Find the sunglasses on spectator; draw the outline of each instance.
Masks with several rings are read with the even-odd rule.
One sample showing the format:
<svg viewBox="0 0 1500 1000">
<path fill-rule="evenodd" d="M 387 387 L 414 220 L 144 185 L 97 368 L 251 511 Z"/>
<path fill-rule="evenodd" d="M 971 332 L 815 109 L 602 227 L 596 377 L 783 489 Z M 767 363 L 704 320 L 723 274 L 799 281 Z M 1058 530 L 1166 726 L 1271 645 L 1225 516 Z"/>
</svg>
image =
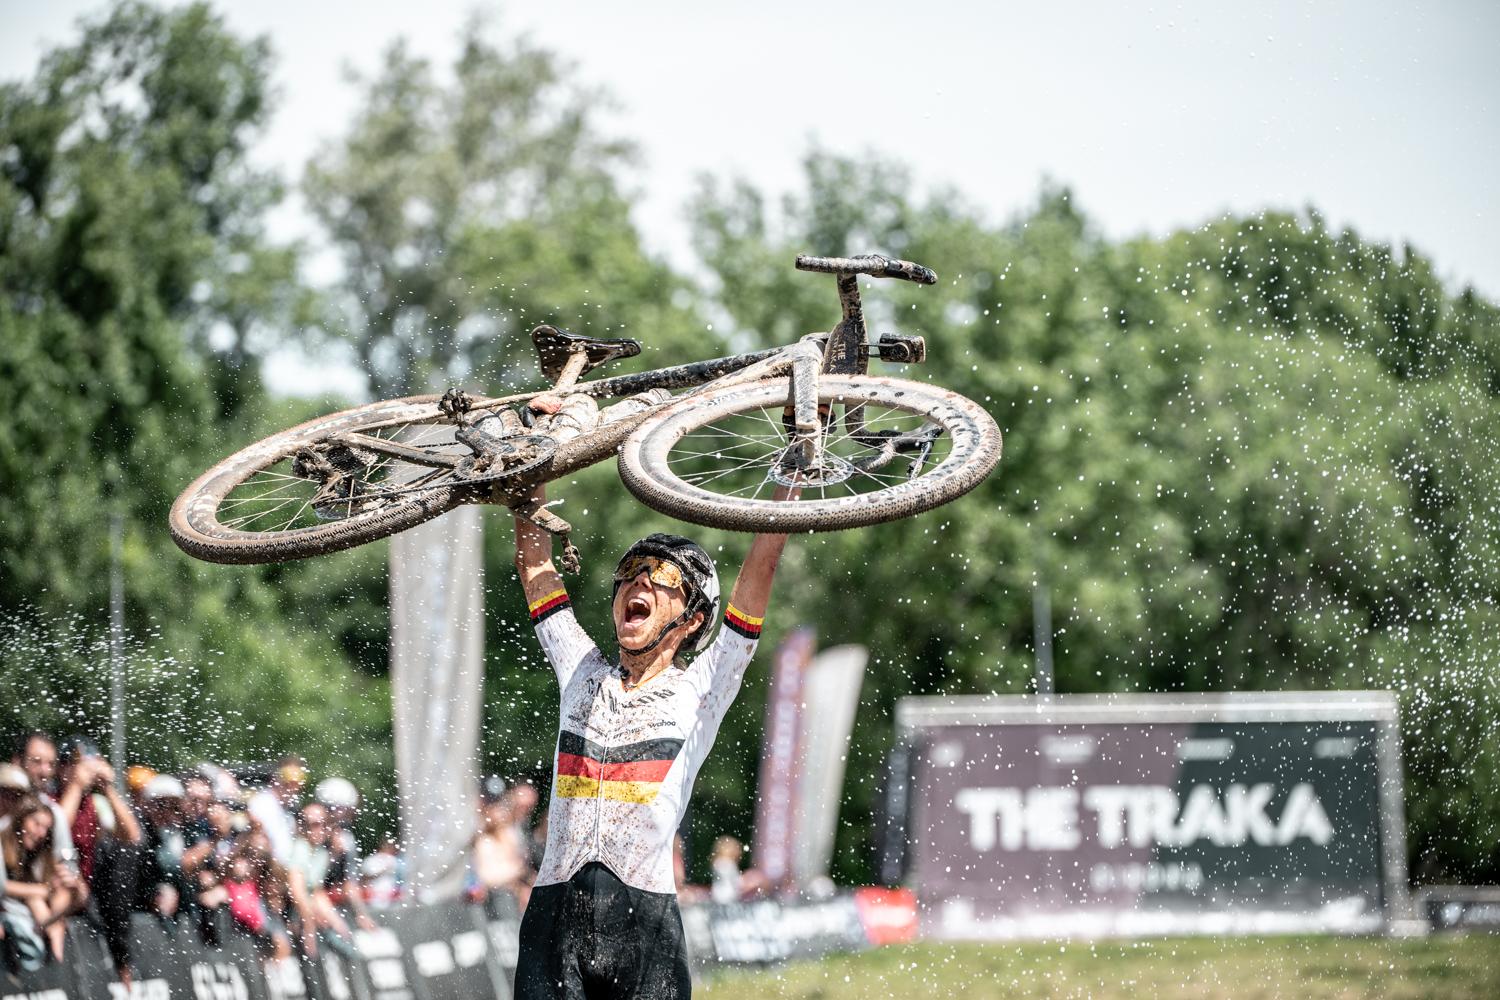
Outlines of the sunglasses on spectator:
<svg viewBox="0 0 1500 1000">
<path fill-rule="evenodd" d="M 614 578 L 615 582 L 625 582 L 634 579 L 643 572 L 647 572 L 651 582 L 669 588 L 685 589 L 681 570 L 674 564 L 656 557 L 644 556 L 626 559 L 615 571 Z"/>
</svg>

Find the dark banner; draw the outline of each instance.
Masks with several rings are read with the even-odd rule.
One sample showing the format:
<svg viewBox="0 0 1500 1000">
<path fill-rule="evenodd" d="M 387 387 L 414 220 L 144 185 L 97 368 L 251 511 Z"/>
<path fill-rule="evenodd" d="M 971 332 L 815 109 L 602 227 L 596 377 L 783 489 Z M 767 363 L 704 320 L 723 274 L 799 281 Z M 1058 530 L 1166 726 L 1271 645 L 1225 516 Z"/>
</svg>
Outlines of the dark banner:
<svg viewBox="0 0 1500 1000">
<path fill-rule="evenodd" d="M 0 1000 L 484 1000 L 510 1000 L 518 954 L 520 914 L 513 898 L 502 894 L 481 907 L 457 903 L 374 910 L 379 929 L 353 931 L 353 941 L 333 944 L 321 937 L 317 956 L 272 961 L 258 949 L 256 939 L 234 929 L 225 915 L 205 926 L 195 919 L 169 921 L 145 914 L 134 915 L 131 939 L 135 984 L 130 992 L 116 979 L 101 936 L 86 920 L 70 921 L 64 962 L 47 964 L 33 972 L 17 972 L 0 959 Z M 684 905 L 682 914 L 695 972 L 710 964 L 762 964 L 911 940 L 916 931 L 916 898 L 903 889 L 861 888 L 819 902 Z"/>
<path fill-rule="evenodd" d="M 1400 818 L 1399 771 L 1393 774 L 1394 698 L 1351 694 L 1169 699 L 1144 697 L 1030 699 L 906 699 L 902 706 L 903 731 L 914 752 L 910 873 L 919 889 L 923 932 L 934 937 L 980 939 L 1194 933 L 1372 932 L 1384 927 L 1390 907 L 1388 885 L 1404 895 Z"/>
</svg>

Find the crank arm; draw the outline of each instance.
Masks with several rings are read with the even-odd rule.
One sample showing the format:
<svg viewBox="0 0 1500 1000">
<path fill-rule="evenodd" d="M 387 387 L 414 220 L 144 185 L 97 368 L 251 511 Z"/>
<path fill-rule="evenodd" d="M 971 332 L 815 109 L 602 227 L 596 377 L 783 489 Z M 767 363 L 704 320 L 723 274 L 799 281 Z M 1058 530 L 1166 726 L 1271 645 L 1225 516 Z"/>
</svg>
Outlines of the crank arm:
<svg viewBox="0 0 1500 1000">
<path fill-rule="evenodd" d="M 568 540 L 572 525 L 553 514 L 545 506 L 534 500 L 528 500 L 510 508 L 515 516 L 531 523 L 554 536 L 560 537 L 563 542 L 563 550 L 560 560 L 559 567 L 563 573 L 574 574 L 580 573 L 581 563 L 579 550 Z"/>
<path fill-rule="evenodd" d="M 529 500 L 510 508 L 515 516 L 531 523 L 552 535 L 563 536 L 571 532 L 572 527 L 569 523 L 553 514 L 545 506 L 534 500 Z"/>
</svg>

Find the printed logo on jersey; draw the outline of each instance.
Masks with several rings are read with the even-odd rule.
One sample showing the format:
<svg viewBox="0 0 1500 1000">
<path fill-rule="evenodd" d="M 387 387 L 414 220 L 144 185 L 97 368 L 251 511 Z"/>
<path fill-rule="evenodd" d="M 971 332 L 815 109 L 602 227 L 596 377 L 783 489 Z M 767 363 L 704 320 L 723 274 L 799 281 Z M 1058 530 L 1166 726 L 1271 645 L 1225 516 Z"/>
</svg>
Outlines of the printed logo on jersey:
<svg viewBox="0 0 1500 1000">
<path fill-rule="evenodd" d="M 724 621 L 726 626 L 735 632 L 747 638 L 759 640 L 764 619 L 750 616 L 731 605 L 728 605 Z"/>
<path fill-rule="evenodd" d="M 645 804 L 653 802 L 684 743 L 683 739 L 657 739 L 619 746 L 606 747 L 588 740 L 578 734 L 563 730 L 560 735 L 556 779 L 556 793 L 563 798 L 585 798 L 600 797 L 617 801 Z"/>
<path fill-rule="evenodd" d="M 533 625 L 539 624 L 550 616 L 570 607 L 570 600 L 565 590 L 559 589 L 530 604 L 529 609 Z"/>
</svg>

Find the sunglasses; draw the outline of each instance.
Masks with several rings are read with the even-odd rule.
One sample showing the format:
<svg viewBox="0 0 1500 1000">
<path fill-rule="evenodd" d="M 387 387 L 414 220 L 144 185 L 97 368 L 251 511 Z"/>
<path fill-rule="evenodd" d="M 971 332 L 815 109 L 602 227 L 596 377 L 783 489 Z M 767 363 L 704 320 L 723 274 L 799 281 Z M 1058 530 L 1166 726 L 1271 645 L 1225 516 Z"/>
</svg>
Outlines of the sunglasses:
<svg viewBox="0 0 1500 1000">
<path fill-rule="evenodd" d="M 647 572 L 651 582 L 669 588 L 686 589 L 682 573 L 677 565 L 656 557 L 644 556 L 630 558 L 622 562 L 615 572 L 614 577 L 615 582 L 625 582 L 634 579 L 643 572 Z"/>
</svg>

